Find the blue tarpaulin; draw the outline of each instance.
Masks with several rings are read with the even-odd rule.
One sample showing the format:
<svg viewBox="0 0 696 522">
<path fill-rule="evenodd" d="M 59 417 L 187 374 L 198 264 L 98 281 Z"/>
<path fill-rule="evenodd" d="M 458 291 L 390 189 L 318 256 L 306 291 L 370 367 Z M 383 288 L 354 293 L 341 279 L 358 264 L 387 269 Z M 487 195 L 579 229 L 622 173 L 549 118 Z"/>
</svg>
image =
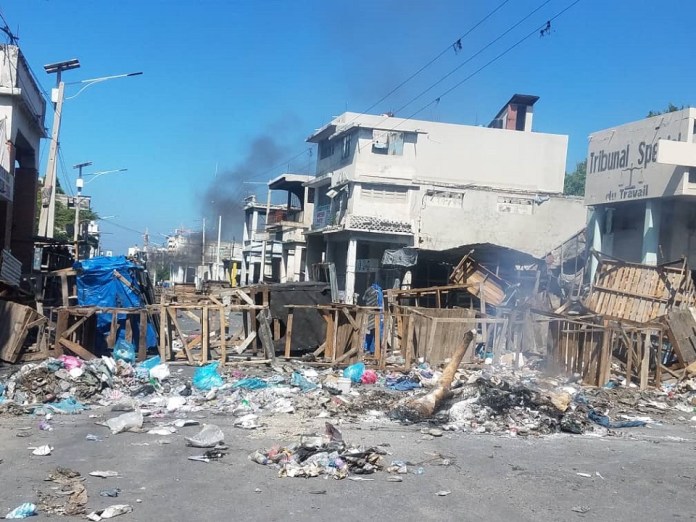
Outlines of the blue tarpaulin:
<svg viewBox="0 0 696 522">
<path fill-rule="evenodd" d="M 144 268 L 128 260 L 123 256 L 115 257 L 98 257 L 76 262 L 74 267 L 77 272 L 78 305 L 83 306 L 115 307 L 122 308 L 140 308 L 146 305 L 138 291 L 140 286 L 135 273 Z M 97 316 L 97 331 L 102 335 L 97 335 L 95 347 L 97 351 L 105 351 L 107 347 L 106 342 L 106 337 L 109 333 L 111 324 L 111 314 L 103 313 Z M 133 343 L 138 345 L 139 325 L 139 316 L 130 316 L 133 335 Z M 152 325 L 148 323 L 147 332 L 147 347 L 157 346 L 157 339 L 155 331 Z M 118 314 L 119 327 L 117 339 L 125 338 L 125 326 L 127 318 L 126 314 Z"/>
</svg>

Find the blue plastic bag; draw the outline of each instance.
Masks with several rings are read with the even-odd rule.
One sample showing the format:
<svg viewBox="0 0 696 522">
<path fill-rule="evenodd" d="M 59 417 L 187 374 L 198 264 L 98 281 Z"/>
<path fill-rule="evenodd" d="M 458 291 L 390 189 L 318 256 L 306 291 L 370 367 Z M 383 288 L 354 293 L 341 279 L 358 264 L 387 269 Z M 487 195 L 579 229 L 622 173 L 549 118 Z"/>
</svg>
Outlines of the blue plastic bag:
<svg viewBox="0 0 696 522">
<path fill-rule="evenodd" d="M 27 518 L 33 516 L 37 514 L 37 508 L 35 504 L 31 503 L 24 503 L 11 511 L 3 518 L 8 519 L 22 519 Z"/>
<path fill-rule="evenodd" d="M 218 362 L 214 362 L 198 368 L 194 373 L 192 381 L 195 388 L 204 391 L 208 391 L 212 389 L 221 387 L 224 383 L 223 379 L 218 372 Z"/>
<path fill-rule="evenodd" d="M 255 390 L 262 389 L 268 387 L 268 383 L 260 378 L 255 377 L 251 378 L 244 378 L 237 381 L 231 386 L 234 388 L 241 388 L 251 390 Z"/>
<path fill-rule="evenodd" d="M 350 378 L 353 383 L 359 383 L 363 374 L 365 370 L 365 365 L 362 361 L 346 367 L 343 372 L 343 377 Z"/>
<path fill-rule="evenodd" d="M 303 392 L 313 391 L 318 385 L 310 381 L 298 372 L 296 371 L 292 373 L 291 381 L 291 385 L 299 387 Z"/>
<path fill-rule="evenodd" d="M 75 414 L 85 410 L 85 406 L 73 397 L 68 397 L 68 398 L 55 402 L 46 404 L 45 407 L 50 409 L 58 413 L 67 414 Z"/>
<path fill-rule="evenodd" d="M 150 375 L 150 371 L 157 366 L 161 364 L 161 360 L 159 355 L 158 355 L 139 363 L 136 367 L 136 376 L 141 379 L 149 379 Z"/>
<path fill-rule="evenodd" d="M 136 355 L 135 348 L 134 344 L 129 342 L 124 339 L 119 339 L 114 347 L 113 352 L 113 356 L 114 360 L 122 360 L 130 364 L 134 363 Z"/>
</svg>

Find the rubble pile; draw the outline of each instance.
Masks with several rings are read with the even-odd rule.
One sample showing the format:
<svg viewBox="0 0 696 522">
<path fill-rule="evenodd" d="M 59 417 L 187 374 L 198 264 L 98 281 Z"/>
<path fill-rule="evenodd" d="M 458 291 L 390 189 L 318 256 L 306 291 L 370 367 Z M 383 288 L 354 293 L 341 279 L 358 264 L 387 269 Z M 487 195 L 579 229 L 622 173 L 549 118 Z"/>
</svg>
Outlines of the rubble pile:
<svg viewBox="0 0 696 522">
<path fill-rule="evenodd" d="M 382 456 L 387 452 L 378 448 L 362 448 L 348 445 L 344 442 L 341 432 L 327 421 L 324 436 L 314 435 L 302 436 L 300 442 L 286 447 L 275 446 L 267 450 L 258 450 L 249 455 L 249 459 L 259 464 L 277 468 L 279 477 L 316 477 L 320 475 L 326 475 L 338 480 L 346 478 L 349 474 L 358 475 L 368 475 L 384 469 Z"/>
<path fill-rule="evenodd" d="M 147 431 L 153 434 L 167 435 L 194 421 L 183 417 L 201 411 L 233 416 L 235 428 L 251 430 L 263 427 L 271 415 L 292 414 L 305 418 L 334 418 L 343 422 L 400 421 L 409 420 L 408 401 L 422 394 L 425 389 L 436 385 L 442 374 L 423 363 L 407 372 L 370 370 L 360 363 L 341 371 L 332 368 L 318 370 L 300 363 L 281 363 L 250 368 L 233 367 L 222 370 L 214 363 L 196 369 L 192 377 L 182 369 L 173 372 L 156 357 L 136 365 L 106 357 L 89 361 L 66 356 L 23 366 L 0 385 L 0 411 L 19 413 L 75 413 L 91 407 L 108 406 L 118 414 L 104 423 L 114 434 L 126 431 Z M 531 368 L 514 369 L 504 365 L 490 365 L 481 370 L 459 370 L 446 400 L 432 418 L 420 420 L 441 424 L 444 430 L 528 436 L 563 432 L 576 434 L 641 425 L 658 416 L 691 421 L 696 403 L 696 378 L 665 386 L 662 390 L 639 391 L 617 380 L 602 388 L 581 387 L 573 378 L 550 378 Z M 323 473 L 330 468 L 340 475 L 345 469 L 327 464 L 324 453 L 346 457 L 346 449 L 318 447 L 310 468 L 303 462 L 311 456 L 304 447 L 301 460 L 294 457 L 297 447 L 263 454 L 273 464 L 285 463 L 286 473 Z M 176 421 L 166 421 L 167 416 L 175 417 Z"/>
</svg>

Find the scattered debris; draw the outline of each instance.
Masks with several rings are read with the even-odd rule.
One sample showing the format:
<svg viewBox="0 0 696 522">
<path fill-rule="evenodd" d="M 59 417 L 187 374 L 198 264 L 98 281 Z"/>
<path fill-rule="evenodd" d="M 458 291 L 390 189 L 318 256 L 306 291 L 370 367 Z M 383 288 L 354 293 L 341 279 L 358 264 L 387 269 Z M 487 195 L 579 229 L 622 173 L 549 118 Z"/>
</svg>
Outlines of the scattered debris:
<svg viewBox="0 0 696 522">
<path fill-rule="evenodd" d="M 106 509 L 94 511 L 87 515 L 87 519 L 96 522 L 100 521 L 100 520 L 113 518 L 133 511 L 133 507 L 129 505 L 123 504 L 113 505 L 106 508 Z"/>
</svg>

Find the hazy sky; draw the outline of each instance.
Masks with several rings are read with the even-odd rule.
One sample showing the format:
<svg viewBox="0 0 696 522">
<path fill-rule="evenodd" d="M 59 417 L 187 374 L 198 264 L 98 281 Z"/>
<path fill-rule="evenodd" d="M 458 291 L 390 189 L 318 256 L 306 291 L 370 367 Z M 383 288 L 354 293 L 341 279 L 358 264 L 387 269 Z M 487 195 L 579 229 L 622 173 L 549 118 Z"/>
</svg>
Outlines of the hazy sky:
<svg viewBox="0 0 696 522">
<path fill-rule="evenodd" d="M 145 75 L 97 84 L 65 103 L 61 140 L 65 169 L 59 169 L 61 184 L 74 186 L 74 164 L 92 160 L 92 171 L 127 168 L 128 172 L 101 176 L 84 187 L 101 216 L 118 216 L 102 222 L 103 245 L 120 253 L 133 244 L 142 244 L 141 233 L 147 228 L 154 243 L 177 227 L 200 230 L 202 217 L 221 201 L 240 201 L 246 192 L 263 191 L 259 183 L 286 171 L 313 171 L 315 156 L 309 156 L 304 137 L 346 109 L 361 113 L 446 48 L 441 58 L 369 112 L 393 111 L 406 118 L 464 79 L 464 83 L 418 114 L 417 118 L 468 124 L 487 124 L 513 93 L 536 94 L 535 131 L 569 134 L 568 169 L 585 157 L 588 133 L 644 117 L 650 109 L 696 104 L 693 22 L 696 18 L 696 2 L 672 0 L 654 1 L 582 0 L 552 22 L 550 34 L 542 38 L 535 33 L 482 71 L 476 71 L 545 23 L 576 0 L 467 0 L 463 1 L 355 0 L 350 2 L 308 1 L 226 1 L 140 0 L 98 1 L 16 0 L 0 8 L 43 86 L 49 91 L 55 79 L 43 72 L 43 64 L 79 57 L 83 68 L 65 73 L 66 82 L 142 70 Z M 461 40 L 461 51 L 450 46 L 500 4 L 499 10 Z M 458 71 L 408 106 L 404 105 L 459 65 Z M 229 222 L 222 225 L 239 239 L 241 224 Z M 49 142 L 44 140 L 41 151 L 43 176 Z M 67 96 L 77 94 L 80 85 L 70 85 Z"/>
</svg>

